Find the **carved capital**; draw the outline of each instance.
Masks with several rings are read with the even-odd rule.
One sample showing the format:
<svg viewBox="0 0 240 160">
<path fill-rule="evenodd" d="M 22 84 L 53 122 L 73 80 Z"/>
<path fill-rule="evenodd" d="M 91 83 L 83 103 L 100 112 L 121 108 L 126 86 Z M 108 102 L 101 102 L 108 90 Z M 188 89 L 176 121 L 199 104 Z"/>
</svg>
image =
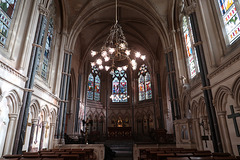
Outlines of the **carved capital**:
<svg viewBox="0 0 240 160">
<path fill-rule="evenodd" d="M 197 3 L 196 2 L 192 2 L 192 4 L 187 7 L 184 8 L 184 11 L 186 15 L 190 15 L 191 13 L 195 12 L 197 5 Z"/>
<path fill-rule="evenodd" d="M 46 8 L 41 4 L 38 5 L 38 9 L 40 13 L 41 14 L 47 16 L 49 15 L 49 11 L 46 9 L 48 8 Z"/>
</svg>

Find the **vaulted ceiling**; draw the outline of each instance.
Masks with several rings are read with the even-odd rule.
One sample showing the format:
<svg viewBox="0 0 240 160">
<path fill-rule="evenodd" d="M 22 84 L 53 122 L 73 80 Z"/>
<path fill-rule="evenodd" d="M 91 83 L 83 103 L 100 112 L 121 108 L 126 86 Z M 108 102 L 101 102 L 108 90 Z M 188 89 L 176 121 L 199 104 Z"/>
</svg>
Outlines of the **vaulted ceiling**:
<svg viewBox="0 0 240 160">
<path fill-rule="evenodd" d="M 125 36 L 130 48 L 133 48 L 146 54 L 150 58 L 154 59 L 155 58 L 159 59 L 159 53 L 161 52 L 170 46 L 169 33 L 171 26 L 171 19 L 173 7 L 175 0 L 118 0 L 118 15 L 119 23 L 122 27 Z M 81 58 L 87 57 L 91 49 L 99 49 L 103 44 L 109 33 L 111 27 L 115 22 L 115 0 L 62 0 L 63 8 L 65 12 L 65 23 L 69 37 L 68 44 L 69 48 L 80 54 Z"/>
</svg>

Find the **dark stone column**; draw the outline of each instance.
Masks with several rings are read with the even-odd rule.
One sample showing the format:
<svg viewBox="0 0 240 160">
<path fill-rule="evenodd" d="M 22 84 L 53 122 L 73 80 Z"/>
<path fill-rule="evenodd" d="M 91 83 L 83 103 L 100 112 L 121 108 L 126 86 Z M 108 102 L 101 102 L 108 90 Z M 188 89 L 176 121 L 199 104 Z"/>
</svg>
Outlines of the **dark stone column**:
<svg viewBox="0 0 240 160">
<path fill-rule="evenodd" d="M 180 116 L 180 111 L 178 101 L 178 94 L 176 81 L 175 68 L 174 61 L 173 57 L 172 52 L 170 52 L 165 55 L 167 68 L 168 76 L 168 82 L 170 98 L 172 112 L 172 116 L 173 120 L 178 119 L 182 116 Z"/>
<path fill-rule="evenodd" d="M 77 129 L 81 126 L 79 126 L 80 122 L 79 121 L 79 116 L 78 118 L 79 114 L 80 100 L 81 86 L 81 76 L 79 73 L 78 79 L 78 83 L 77 98 L 76 108 L 76 112 L 75 116 L 76 114 L 75 119 L 75 132 L 76 132 L 80 129 Z"/>
<path fill-rule="evenodd" d="M 70 75 L 71 70 L 71 66 L 72 56 L 69 52 L 68 54 L 69 54 L 68 58 L 69 56 L 67 63 L 67 69 L 66 76 L 67 82 L 66 80 L 66 84 L 65 88 L 66 87 L 64 99 L 64 107 L 63 118 L 62 127 L 61 138 L 64 139 L 65 125 L 66 121 L 66 117 L 67 107 L 69 107 L 68 104 L 69 104 L 68 101 L 69 89 L 70 79 L 71 73 Z"/>
<path fill-rule="evenodd" d="M 158 90 L 158 97 L 159 103 L 160 113 L 160 117 L 159 128 L 165 128 L 164 125 L 163 109 L 162 99 L 161 88 L 161 83 L 160 74 L 157 74 L 157 78 Z"/>
<path fill-rule="evenodd" d="M 200 34 L 198 27 L 198 25 L 195 13 L 191 13 L 193 14 L 190 14 L 190 19 L 192 24 L 192 28 L 195 45 L 200 71 L 201 78 L 203 89 L 202 88 L 203 91 L 205 100 L 206 108 L 209 120 L 211 132 L 211 134 L 214 150 L 216 152 L 223 152 L 221 138 L 220 136 L 218 124 L 215 111 L 212 100 L 213 100 L 212 95 L 210 82 L 207 75 L 208 75 L 208 71 L 204 55 Z"/>
<path fill-rule="evenodd" d="M 31 128 L 30 137 L 28 151 L 31 152 L 32 150 L 33 140 L 34 136 L 34 132 L 36 127 L 38 123 L 38 119 L 32 119 L 32 124 Z"/>
<path fill-rule="evenodd" d="M 63 103 L 65 88 L 66 78 L 67 62 L 68 58 L 68 54 L 65 53 L 64 56 L 63 66 L 62 75 L 61 82 L 60 91 L 60 95 L 59 97 L 61 100 L 59 104 L 58 115 L 57 121 L 57 125 L 55 135 L 55 136 L 58 140 L 60 137 L 61 129 L 62 125 L 63 109 L 64 103 Z"/>
<path fill-rule="evenodd" d="M 26 128 L 27 124 L 27 120 L 29 112 L 30 103 L 31 103 L 32 90 L 33 88 L 36 71 L 37 61 L 37 54 L 42 46 L 42 41 L 43 39 L 41 34 L 45 29 L 46 25 L 43 25 L 43 22 L 44 24 L 46 20 L 46 16 L 42 13 L 39 15 L 37 27 L 33 44 L 32 45 L 32 51 L 27 74 L 28 80 L 26 81 L 25 88 L 26 88 L 24 92 L 22 103 L 23 101 L 23 104 L 20 113 L 16 132 L 15 141 L 13 149 L 13 154 L 21 154 L 22 152 L 23 143 L 25 136 Z"/>
</svg>

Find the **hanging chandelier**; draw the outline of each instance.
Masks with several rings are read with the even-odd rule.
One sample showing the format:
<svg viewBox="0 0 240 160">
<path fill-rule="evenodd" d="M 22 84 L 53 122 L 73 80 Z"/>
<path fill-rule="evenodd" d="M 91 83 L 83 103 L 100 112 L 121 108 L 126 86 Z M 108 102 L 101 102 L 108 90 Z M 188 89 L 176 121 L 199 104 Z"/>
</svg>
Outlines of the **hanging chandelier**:
<svg viewBox="0 0 240 160">
<path fill-rule="evenodd" d="M 115 24 L 110 28 L 110 33 L 107 38 L 104 44 L 101 48 L 101 50 L 97 52 L 98 51 L 91 50 L 91 56 L 93 57 L 97 57 L 95 62 L 91 62 L 91 66 L 95 66 L 101 70 L 105 69 L 106 71 L 110 70 L 110 74 L 114 75 L 114 70 L 116 69 L 120 71 L 125 70 L 126 71 L 129 66 L 127 65 L 130 63 L 133 70 L 136 70 L 137 66 L 137 62 L 136 59 L 140 59 L 144 61 L 146 58 L 146 56 L 141 54 L 140 52 L 130 50 L 128 47 L 128 44 L 124 35 L 122 28 L 118 23 L 118 11 L 117 0 L 116 1 Z"/>
</svg>

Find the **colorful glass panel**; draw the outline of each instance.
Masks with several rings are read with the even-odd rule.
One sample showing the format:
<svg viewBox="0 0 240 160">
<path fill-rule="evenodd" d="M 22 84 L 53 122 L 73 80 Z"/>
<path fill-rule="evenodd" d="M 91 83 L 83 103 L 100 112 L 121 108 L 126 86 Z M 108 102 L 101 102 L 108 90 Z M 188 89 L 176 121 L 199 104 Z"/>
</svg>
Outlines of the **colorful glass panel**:
<svg viewBox="0 0 240 160">
<path fill-rule="evenodd" d="M 8 34 L 10 26 L 14 11 L 16 3 L 17 0 L 1 0 L 0 3 L 0 45 L 3 46 L 6 44 L 6 41 Z"/>
<path fill-rule="evenodd" d="M 126 81 L 125 77 L 123 77 L 120 82 L 120 100 L 118 101 L 123 102 L 127 102 L 127 79 Z"/>
<path fill-rule="evenodd" d="M 228 38 L 228 39 L 231 45 L 236 39 L 238 39 L 240 36 L 240 23 L 239 16 L 238 12 L 234 3 L 234 0 L 219 0 L 219 5 L 221 12 L 223 21 Z"/>
<path fill-rule="evenodd" d="M 113 73 L 112 89 L 112 102 L 125 102 L 129 101 L 126 99 L 128 98 L 127 95 L 127 75 L 125 71 L 124 70 L 118 71 L 120 70 L 115 70 L 114 75 Z"/>
<path fill-rule="evenodd" d="M 143 77 L 142 73 L 138 79 L 139 91 L 139 101 L 141 101 L 145 100 L 145 92 L 144 79 L 144 75 Z"/>
<path fill-rule="evenodd" d="M 112 101 L 115 102 L 119 102 L 119 81 L 117 77 L 115 77 L 112 83 L 112 93 L 113 97 Z"/>
<path fill-rule="evenodd" d="M 151 77 L 149 73 L 146 65 L 144 63 L 139 69 L 138 75 L 139 75 L 138 81 L 139 95 L 139 101 L 148 100 L 148 99 L 152 99 L 151 81 Z"/>
<path fill-rule="evenodd" d="M 47 40 L 46 38 L 45 50 L 43 60 L 42 66 L 41 77 L 45 80 L 47 80 L 49 68 L 49 64 L 50 54 L 51 46 L 53 35 L 53 21 L 51 17 L 50 22 L 48 27 Z"/>
<path fill-rule="evenodd" d="M 146 99 L 152 99 L 152 95 L 151 82 L 151 78 L 149 73 L 147 72 L 145 76 L 145 81 L 146 95 Z"/>
<path fill-rule="evenodd" d="M 100 101 L 100 80 L 99 75 L 96 75 L 95 80 L 95 91 L 94 100 L 99 101 Z"/>
<path fill-rule="evenodd" d="M 39 43 L 42 47 L 43 42 L 46 29 L 47 24 L 47 20 L 46 17 L 43 17 L 43 21 L 40 33 L 40 41 Z M 42 48 L 41 50 L 38 46 L 37 49 L 37 64 L 36 68 L 37 72 L 39 70 L 40 60 L 41 62 L 41 58 Z"/>
<path fill-rule="evenodd" d="M 90 73 L 88 79 L 88 86 L 87 95 L 87 99 L 92 100 L 93 100 L 93 96 L 94 86 L 94 78 L 92 74 L 93 73 Z"/>
<path fill-rule="evenodd" d="M 88 81 L 87 99 L 91 100 L 100 101 L 100 86 L 101 82 L 100 78 L 100 74 L 97 68 L 95 67 L 97 66 L 93 66 L 91 70 L 91 73 L 89 74 Z"/>
<path fill-rule="evenodd" d="M 194 78 L 197 74 L 198 70 L 199 72 L 199 67 L 197 61 L 197 56 L 196 51 L 193 45 L 194 41 L 192 30 L 191 22 L 189 17 L 184 16 L 183 19 L 183 32 L 184 36 L 185 44 L 187 55 L 187 63 L 189 70 L 190 74 L 190 78 Z"/>
</svg>

